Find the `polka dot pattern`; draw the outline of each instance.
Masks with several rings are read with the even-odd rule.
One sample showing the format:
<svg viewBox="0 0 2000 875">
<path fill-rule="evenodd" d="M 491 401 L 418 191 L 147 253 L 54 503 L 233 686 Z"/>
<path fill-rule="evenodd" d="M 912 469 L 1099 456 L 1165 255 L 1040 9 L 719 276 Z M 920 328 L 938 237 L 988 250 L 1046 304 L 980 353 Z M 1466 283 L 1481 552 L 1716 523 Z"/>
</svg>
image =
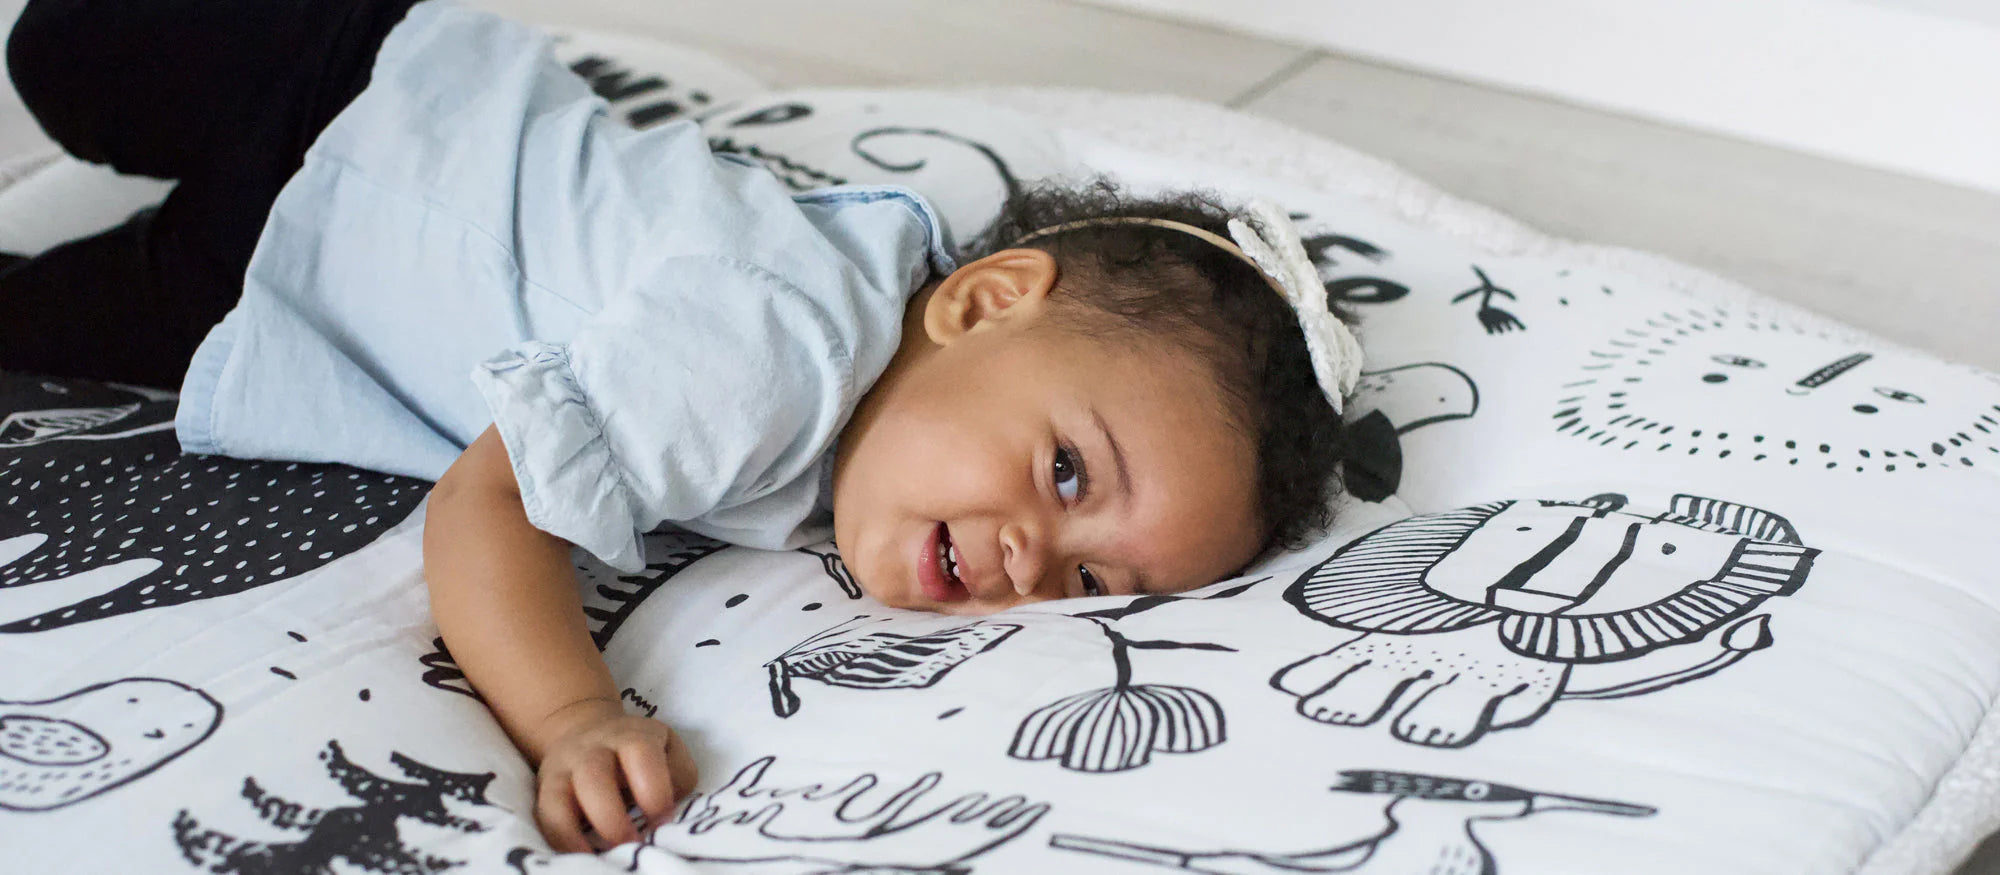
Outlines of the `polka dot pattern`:
<svg viewBox="0 0 2000 875">
<path fill-rule="evenodd" d="M 86 727 L 66 720 L 30 715 L 9 714 L 0 717 L 0 752 L 23 762 L 46 765 L 79 765 L 105 756 L 109 749 L 104 740 Z"/>
<path fill-rule="evenodd" d="M 158 559 L 160 567 L 106 594 L 30 617 L 0 617 L 0 632 L 35 631 L 240 592 L 313 570 L 363 546 L 404 519 L 430 489 L 427 481 L 330 465 L 182 455 L 170 426 L 176 403 L 171 398 L 133 402 L 133 394 L 77 381 L 49 381 L 0 373 L 0 416 L 12 422 L 55 423 L 30 434 L 0 433 L 0 540 L 39 533 L 47 540 L 0 569 L 0 588 L 26 586 L 67 577 L 134 559 Z M 43 412 L 75 413 L 117 409 L 121 416 L 35 416 Z"/>
</svg>

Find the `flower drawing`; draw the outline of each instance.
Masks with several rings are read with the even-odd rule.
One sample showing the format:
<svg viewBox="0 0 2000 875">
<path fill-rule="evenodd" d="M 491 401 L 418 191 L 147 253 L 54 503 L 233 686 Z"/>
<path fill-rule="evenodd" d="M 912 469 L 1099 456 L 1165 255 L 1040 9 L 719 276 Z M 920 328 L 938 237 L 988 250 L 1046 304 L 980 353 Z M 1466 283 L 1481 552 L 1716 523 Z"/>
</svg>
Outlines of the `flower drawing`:
<svg viewBox="0 0 2000 875">
<path fill-rule="evenodd" d="M 1220 706 L 1210 695 L 1188 687 L 1163 685 L 1134 685 L 1100 689 L 1072 695 L 1033 712 L 1019 729 L 1009 754 L 1022 760 L 1059 759 L 1065 769 L 1087 772 L 1115 772 L 1146 765 L 1153 753 L 1189 753 L 1204 750 L 1224 741 L 1224 720 Z"/>
<path fill-rule="evenodd" d="M 1132 650 L 1197 650 L 1233 652 L 1233 648 L 1213 643 L 1160 640 L 1132 640 L 1114 629 L 1113 624 L 1135 614 L 1191 599 L 1177 596 L 1146 596 L 1119 607 L 1073 615 L 1097 625 L 1110 642 L 1115 679 L 1111 687 L 1077 693 L 1035 710 L 1019 726 L 1008 754 L 1022 760 L 1058 760 L 1064 769 L 1088 773 L 1112 773 L 1145 766 L 1154 753 L 1195 753 L 1221 744 L 1226 738 L 1224 712 L 1211 695 L 1191 687 L 1132 683 Z M 1260 583 L 1260 579 L 1199 600 L 1233 597 Z"/>
</svg>

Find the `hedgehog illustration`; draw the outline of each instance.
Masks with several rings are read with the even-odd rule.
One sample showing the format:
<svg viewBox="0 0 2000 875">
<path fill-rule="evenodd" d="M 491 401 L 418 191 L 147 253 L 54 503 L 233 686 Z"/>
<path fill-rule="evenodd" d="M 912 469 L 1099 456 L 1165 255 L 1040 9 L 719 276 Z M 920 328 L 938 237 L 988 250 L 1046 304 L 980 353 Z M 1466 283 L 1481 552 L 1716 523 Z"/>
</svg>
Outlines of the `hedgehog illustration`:
<svg viewBox="0 0 2000 875">
<path fill-rule="evenodd" d="M 1746 309 L 1693 307 L 1656 314 L 1589 351 L 1583 373 L 1554 404 L 1550 419 L 1557 432 L 1620 451 L 1669 454 L 1714 463 L 1810 469 L 1847 474 L 1910 476 L 1918 472 L 2000 466 L 2000 377 L 1968 366 L 1950 365 L 1843 331 L 1814 329 Z"/>
<path fill-rule="evenodd" d="M 72 602 L 36 599 L 33 610 L 0 610 L 0 633 L 33 632 L 239 592 L 305 573 L 361 547 L 403 520 L 429 490 L 425 481 L 337 466 L 181 455 L 171 427 L 175 402 L 169 398 L 127 401 L 133 394 L 87 384 L 44 383 L 33 389 L 0 380 L 0 402 L 17 408 L 0 422 L 0 580 L 0 602 L 14 588 L 70 580 L 87 572 L 122 564 L 127 579 L 115 587 Z M 51 408 L 50 394 L 73 406 Z"/>
</svg>

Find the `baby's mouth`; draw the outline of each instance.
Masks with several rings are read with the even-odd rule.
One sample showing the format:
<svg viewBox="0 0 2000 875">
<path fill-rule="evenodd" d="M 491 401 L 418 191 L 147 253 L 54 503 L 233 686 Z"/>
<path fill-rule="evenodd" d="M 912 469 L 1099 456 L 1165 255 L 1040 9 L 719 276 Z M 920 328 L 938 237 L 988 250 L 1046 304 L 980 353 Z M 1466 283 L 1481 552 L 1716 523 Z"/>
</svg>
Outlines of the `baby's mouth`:
<svg viewBox="0 0 2000 875">
<path fill-rule="evenodd" d="M 958 575 L 959 551 L 951 542 L 948 526 L 939 522 L 919 558 L 919 582 L 926 595 L 934 601 L 942 603 L 967 600 L 971 593 Z"/>
<path fill-rule="evenodd" d="M 951 541 L 948 527 L 940 523 L 940 549 L 943 554 L 941 558 L 941 569 L 953 583 L 963 587 L 964 584 L 958 573 L 960 558 L 960 551 Z"/>
</svg>

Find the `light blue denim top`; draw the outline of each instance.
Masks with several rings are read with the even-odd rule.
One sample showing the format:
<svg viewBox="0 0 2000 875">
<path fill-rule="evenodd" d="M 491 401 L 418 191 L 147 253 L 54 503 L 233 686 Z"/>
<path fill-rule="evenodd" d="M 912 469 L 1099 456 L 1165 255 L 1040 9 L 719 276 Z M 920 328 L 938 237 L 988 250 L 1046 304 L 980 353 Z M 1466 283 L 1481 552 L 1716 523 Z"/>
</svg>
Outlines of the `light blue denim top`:
<svg viewBox="0 0 2000 875">
<path fill-rule="evenodd" d="M 489 424 L 498 425 L 531 522 L 629 573 L 644 567 L 640 535 L 667 522 L 735 543 L 777 550 L 828 538 L 831 452 L 839 431 L 897 348 L 905 301 L 931 277 L 953 270 L 949 245 L 929 204 L 903 188 L 843 187 L 794 196 L 761 166 L 710 153 L 700 129 L 685 121 L 636 132 L 610 116 L 586 84 L 552 57 L 549 38 L 532 28 L 442 0 L 427 0 L 387 36 L 365 91 L 322 133 L 277 199 L 248 268 L 242 301 L 201 343 L 184 383 L 176 427 L 186 452 L 339 463 L 436 480 Z"/>
</svg>

